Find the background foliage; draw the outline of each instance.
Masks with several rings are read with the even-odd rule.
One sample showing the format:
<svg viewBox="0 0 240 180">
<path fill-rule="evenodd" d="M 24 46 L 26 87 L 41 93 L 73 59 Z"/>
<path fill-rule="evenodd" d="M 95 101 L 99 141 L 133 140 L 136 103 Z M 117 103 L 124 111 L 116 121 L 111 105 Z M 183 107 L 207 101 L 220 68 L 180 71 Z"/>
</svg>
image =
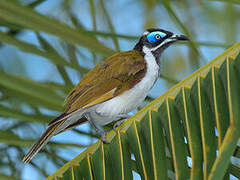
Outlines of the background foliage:
<svg viewBox="0 0 240 180">
<path fill-rule="evenodd" d="M 84 125 L 74 130 L 55 137 L 43 151 L 28 165 L 23 165 L 20 161 L 27 149 L 41 134 L 50 120 L 60 113 L 63 107 L 63 99 L 69 91 L 81 78 L 85 73 L 104 58 L 117 51 L 130 50 L 146 27 L 159 27 L 184 34 L 190 37 L 193 42 L 189 45 L 184 44 L 173 47 L 165 52 L 162 58 L 162 73 L 160 79 L 155 86 L 143 106 L 154 98 L 160 95 L 170 87 L 219 54 L 236 42 L 240 40 L 240 34 L 236 31 L 240 29 L 240 10 L 238 1 L 214 1 L 198 0 L 194 1 L 186 0 L 179 1 L 157 0 L 126 0 L 122 1 L 84 0 L 1 0 L 0 5 L 0 119 L 1 126 L 0 133 L 0 179 L 30 179 L 34 176 L 42 179 L 53 172 L 82 151 L 87 146 L 95 141 L 95 135 L 88 127 L 88 125 Z"/>
</svg>

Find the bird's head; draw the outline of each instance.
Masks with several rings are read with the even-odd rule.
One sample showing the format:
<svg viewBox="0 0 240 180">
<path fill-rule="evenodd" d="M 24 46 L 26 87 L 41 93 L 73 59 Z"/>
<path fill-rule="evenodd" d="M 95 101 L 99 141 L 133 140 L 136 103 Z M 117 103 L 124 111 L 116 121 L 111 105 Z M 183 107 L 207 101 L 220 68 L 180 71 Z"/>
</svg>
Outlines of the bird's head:
<svg viewBox="0 0 240 180">
<path fill-rule="evenodd" d="M 162 52 L 168 47 L 175 42 L 180 41 L 180 40 L 183 41 L 190 40 L 184 35 L 178 35 L 166 30 L 155 28 L 150 28 L 152 29 L 148 29 L 144 32 L 139 41 L 134 48 L 134 49 L 144 53 L 146 53 L 146 51 L 153 53 L 155 57 L 159 58 Z"/>
</svg>

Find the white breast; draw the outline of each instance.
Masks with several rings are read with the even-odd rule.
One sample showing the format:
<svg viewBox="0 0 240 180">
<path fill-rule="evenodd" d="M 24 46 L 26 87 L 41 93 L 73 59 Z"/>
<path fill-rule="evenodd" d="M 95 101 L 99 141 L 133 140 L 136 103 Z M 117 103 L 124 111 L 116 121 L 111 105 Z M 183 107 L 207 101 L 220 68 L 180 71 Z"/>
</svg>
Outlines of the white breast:
<svg viewBox="0 0 240 180">
<path fill-rule="evenodd" d="M 145 54 L 144 58 L 146 61 L 147 66 L 147 70 L 144 78 L 131 89 L 116 97 L 110 100 L 100 104 L 96 107 L 96 113 L 104 117 L 105 117 L 105 121 L 104 118 L 102 118 L 96 119 L 95 122 L 102 125 L 107 124 L 116 119 L 117 116 L 122 114 L 126 114 L 137 108 L 144 100 L 148 93 L 155 83 L 159 75 L 159 67 L 157 63 L 156 62 L 155 58 L 151 52 L 148 48 L 144 47 L 143 51 Z"/>
</svg>

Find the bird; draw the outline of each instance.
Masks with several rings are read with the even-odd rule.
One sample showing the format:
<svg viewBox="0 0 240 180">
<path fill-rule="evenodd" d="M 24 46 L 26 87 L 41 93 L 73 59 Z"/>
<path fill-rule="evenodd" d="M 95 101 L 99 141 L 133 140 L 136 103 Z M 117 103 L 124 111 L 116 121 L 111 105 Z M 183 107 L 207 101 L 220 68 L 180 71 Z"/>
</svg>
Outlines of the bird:
<svg viewBox="0 0 240 180">
<path fill-rule="evenodd" d="M 88 122 L 98 135 L 102 142 L 108 144 L 105 137 L 106 133 L 102 127 L 114 121 L 115 122 L 114 127 L 118 126 L 129 117 L 127 114 L 137 108 L 144 100 L 149 92 L 156 82 L 160 74 L 160 68 L 161 64 L 160 57 L 164 50 L 177 41 L 186 41 L 190 39 L 184 35 L 178 35 L 166 30 L 158 28 L 148 28 L 142 35 L 132 50 L 116 53 L 101 62 L 88 72 L 68 95 L 65 100 L 66 107 L 64 112 L 59 116 L 50 122 L 46 130 L 30 149 L 23 159 L 23 162 L 28 163 L 50 139 L 51 137 L 82 124 Z"/>
</svg>

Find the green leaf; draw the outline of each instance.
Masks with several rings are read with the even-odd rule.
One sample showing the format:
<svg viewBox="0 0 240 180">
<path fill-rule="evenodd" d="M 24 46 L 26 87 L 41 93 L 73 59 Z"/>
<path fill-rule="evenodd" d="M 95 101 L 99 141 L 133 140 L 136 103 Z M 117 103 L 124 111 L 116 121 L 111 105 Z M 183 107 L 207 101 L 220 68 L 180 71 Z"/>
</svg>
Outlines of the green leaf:
<svg viewBox="0 0 240 180">
<path fill-rule="evenodd" d="M 240 1 L 238 0 L 210 0 L 212 1 L 216 1 L 228 3 L 236 4 L 240 4 Z"/>
<path fill-rule="evenodd" d="M 101 1 L 99 3 L 102 10 L 106 18 L 108 25 L 109 28 L 112 34 L 113 33 L 115 32 L 114 27 L 111 21 L 111 19 L 106 8 L 103 0 L 99 0 Z M 113 42 L 117 51 L 120 51 L 120 49 L 118 41 L 116 37 L 112 37 Z"/>
<path fill-rule="evenodd" d="M 0 3 L 0 18 L 1 18 L 6 21 L 31 29 L 38 32 L 40 31 L 48 33 L 56 36 L 69 43 L 74 44 L 72 45 L 77 44 L 85 47 L 95 51 L 102 54 L 103 55 L 110 55 L 114 53 L 114 51 L 106 47 L 99 42 L 93 37 L 87 35 L 82 31 L 74 29 L 69 26 L 51 18 L 42 15 L 27 7 L 22 6 L 19 4 L 11 1 L 5 0 L 1 0 Z"/>
<path fill-rule="evenodd" d="M 32 145 L 36 140 L 37 139 L 24 139 L 19 137 L 19 136 L 8 130 L 7 131 L 1 130 L 0 131 L 0 143 L 4 143 L 4 144 L 17 146 L 24 147 L 31 147 Z M 63 143 L 51 142 L 48 144 L 52 147 L 64 148 L 67 147 L 80 148 L 84 148 L 85 146 L 80 144 L 70 143 Z"/>
<path fill-rule="evenodd" d="M 51 61 L 55 64 L 61 65 L 64 66 L 68 66 L 75 69 L 78 69 L 78 67 L 77 67 L 72 64 L 68 62 L 63 58 L 55 52 L 52 51 L 42 50 L 38 47 L 32 44 L 21 41 L 7 34 L 0 31 L 0 40 L 1 42 L 9 44 L 15 46 L 21 50 L 21 51 L 25 52 L 30 53 L 44 57 Z"/>
<path fill-rule="evenodd" d="M 27 98 L 32 98 L 32 100 L 36 101 L 46 107 L 50 107 L 56 110 L 62 110 L 63 104 L 63 98 L 56 94 L 53 90 L 48 88 L 46 85 L 37 83 L 29 79 L 20 77 L 14 75 L 10 75 L 0 71 L 0 85 L 1 85 L 16 92 L 17 93 L 21 93 Z"/>
<path fill-rule="evenodd" d="M 37 37 L 41 45 L 44 49 L 46 51 L 48 51 L 52 53 L 58 58 L 55 59 L 61 58 L 61 57 L 55 49 L 38 33 L 37 32 Z M 56 65 L 57 69 L 60 74 L 66 85 L 67 86 L 68 86 L 72 87 L 73 85 L 66 71 L 63 66 Z M 70 63 L 68 63 L 72 65 L 74 66 L 72 67 L 79 67 L 74 65 Z"/>
<path fill-rule="evenodd" d="M 27 114 L 23 112 L 6 107 L 2 105 L 0 105 L 0 116 L 2 117 L 18 119 L 20 121 L 36 123 L 46 123 L 50 120 L 54 118 L 53 116 L 42 115 L 36 114 Z"/>
<path fill-rule="evenodd" d="M 170 1 L 164 0 L 162 2 L 163 5 L 166 9 L 169 14 L 176 23 L 189 38 L 191 39 L 190 44 L 195 52 L 200 56 L 201 56 L 204 61 L 206 61 L 203 56 L 199 49 L 198 49 L 197 45 L 194 40 L 186 26 L 183 24 L 171 6 L 171 5 Z"/>
<path fill-rule="evenodd" d="M 21 180 L 18 178 L 13 176 L 9 176 L 5 174 L 1 173 L 0 174 L 0 179 L 3 180 Z"/>
<path fill-rule="evenodd" d="M 116 132 L 112 131 L 108 133 L 106 137 L 110 144 L 104 144 L 99 141 L 88 148 L 75 158 L 66 164 L 56 172 L 46 179 L 132 179 L 132 171 L 138 172 L 142 179 L 213 179 L 221 179 L 231 174 L 240 179 L 240 169 L 230 161 L 231 156 L 239 157 L 239 147 L 237 144 L 240 137 L 240 87 L 238 82 L 240 77 L 240 43 L 238 43 L 179 83 L 164 94 L 148 105 L 121 125 Z M 191 158 L 191 165 L 189 165 L 188 158 Z"/>
</svg>

